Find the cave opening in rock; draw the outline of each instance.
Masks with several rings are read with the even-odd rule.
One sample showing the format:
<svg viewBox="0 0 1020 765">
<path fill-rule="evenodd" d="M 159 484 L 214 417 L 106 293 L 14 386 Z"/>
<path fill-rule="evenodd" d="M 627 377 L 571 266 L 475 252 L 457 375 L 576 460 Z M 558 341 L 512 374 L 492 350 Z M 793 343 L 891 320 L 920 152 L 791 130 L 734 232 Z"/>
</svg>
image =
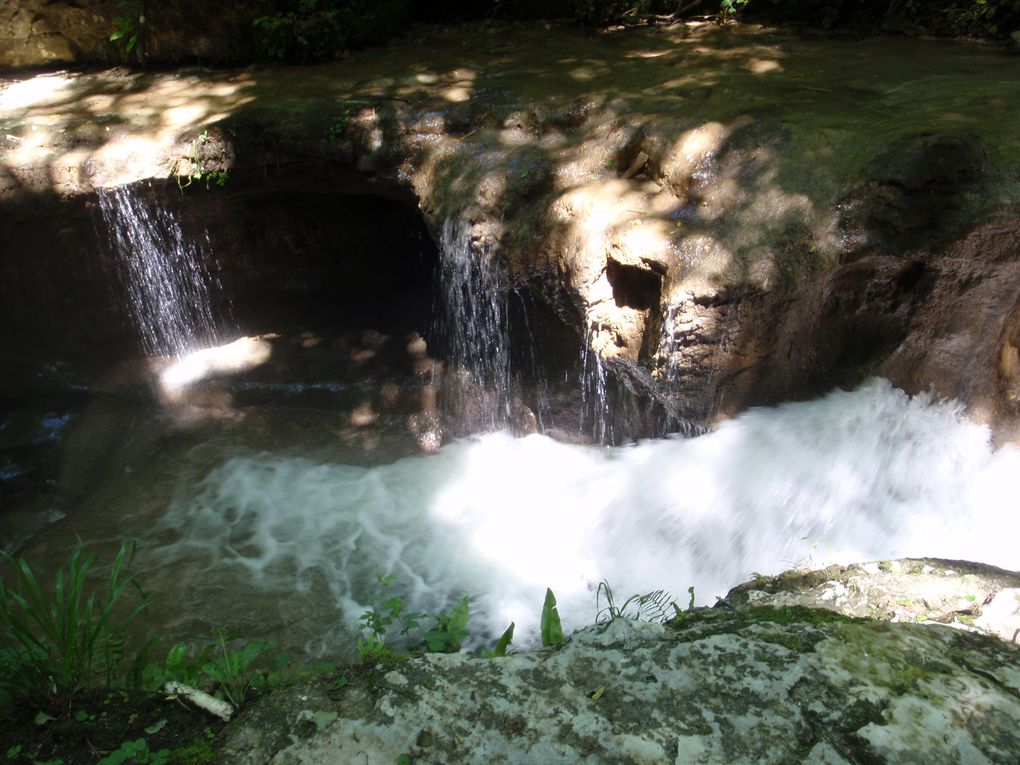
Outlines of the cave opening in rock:
<svg viewBox="0 0 1020 765">
<path fill-rule="evenodd" d="M 427 333 L 432 309 L 437 250 L 417 210 L 404 201 L 385 197 L 287 190 L 253 195 L 237 200 L 235 210 L 198 210 L 197 221 L 217 228 L 215 245 L 225 292 L 232 296 L 232 312 L 240 329 L 244 334 L 293 330 L 369 330 L 402 336 L 410 332 Z M 233 219 L 224 227 L 221 218 L 225 215 Z"/>
</svg>

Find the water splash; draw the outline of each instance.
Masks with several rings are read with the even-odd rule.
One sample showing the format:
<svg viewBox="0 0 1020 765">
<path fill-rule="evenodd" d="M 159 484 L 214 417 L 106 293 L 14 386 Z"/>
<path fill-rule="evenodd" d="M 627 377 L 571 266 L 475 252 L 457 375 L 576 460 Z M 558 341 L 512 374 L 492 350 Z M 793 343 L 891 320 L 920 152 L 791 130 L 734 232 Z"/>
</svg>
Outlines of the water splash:
<svg viewBox="0 0 1020 765">
<path fill-rule="evenodd" d="M 178 358 L 195 349 L 215 344 L 217 332 L 212 306 L 212 290 L 218 287 L 207 270 L 209 241 L 196 241 L 185 236 L 176 216 L 143 190 L 130 186 L 98 190 L 99 205 L 127 298 L 131 318 L 137 329 L 145 353 L 150 356 Z"/>
<path fill-rule="evenodd" d="M 472 424 L 483 429 L 499 429 L 508 423 L 512 410 L 510 337 L 507 296 L 501 273 L 491 250 L 473 245 L 470 223 L 448 219 L 444 224 L 439 248 L 441 304 L 438 313 L 439 329 L 447 344 L 447 361 L 452 379 L 449 385 L 456 388 L 460 407 L 471 412 Z"/>
<path fill-rule="evenodd" d="M 263 602 L 295 603 L 305 588 L 310 601 L 352 626 L 366 606 L 376 573 L 393 573 L 409 609 L 430 611 L 446 608 L 465 593 L 472 596 L 472 626 L 477 632 L 496 637 L 513 619 L 520 641 L 534 640 L 545 586 L 555 590 L 566 627 L 574 628 L 592 621 L 596 582 L 605 577 L 621 596 L 663 588 L 680 595 L 692 584 L 703 604 L 757 572 L 770 574 L 796 565 L 920 555 L 975 560 L 1015 569 L 1020 566 L 1014 484 L 1020 461 L 1017 449 L 991 450 L 988 431 L 965 420 L 957 407 L 909 397 L 879 379 L 853 392 L 837 391 L 820 400 L 749 411 L 706 435 L 690 439 L 673 438 L 610 449 L 561 444 L 538 434 L 517 440 L 498 432 L 444 446 L 438 455 L 367 468 L 264 455 L 231 459 L 198 482 L 182 481 L 185 491 L 156 529 L 162 541 L 153 553 L 174 561 L 193 554 L 204 562 L 201 573 L 172 562 L 175 579 L 187 582 L 189 603 L 215 603 L 213 618 L 223 618 L 215 593 L 256 586 Z M 164 542 L 170 532 L 184 535 L 174 544 Z M 325 634 L 320 625 L 309 629 L 315 637 Z"/>
</svg>

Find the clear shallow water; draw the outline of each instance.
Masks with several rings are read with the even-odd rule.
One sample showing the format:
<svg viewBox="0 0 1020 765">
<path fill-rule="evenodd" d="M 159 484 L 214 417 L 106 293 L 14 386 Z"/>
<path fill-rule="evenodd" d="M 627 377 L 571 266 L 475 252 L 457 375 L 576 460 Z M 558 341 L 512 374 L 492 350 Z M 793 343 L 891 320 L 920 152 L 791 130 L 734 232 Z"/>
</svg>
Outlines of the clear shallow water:
<svg viewBox="0 0 1020 765">
<path fill-rule="evenodd" d="M 350 651 L 358 618 L 369 602 L 376 574 L 393 574 L 409 609 L 426 611 L 445 609 L 464 594 L 472 596 L 472 629 L 489 640 L 515 620 L 518 643 L 536 640 L 542 596 L 547 586 L 555 590 L 566 627 L 575 628 L 594 620 L 596 584 L 605 577 L 619 597 L 666 587 L 683 603 L 690 585 L 705 604 L 755 572 L 770 573 L 801 564 L 908 556 L 935 556 L 973 560 L 1020 569 L 1020 528 L 1012 486 L 1020 468 L 1020 451 L 1010 447 L 993 452 L 985 429 L 965 421 L 956 407 L 910 398 L 878 379 L 853 392 L 837 391 L 817 401 L 753 410 L 696 439 L 661 439 L 618 449 L 568 445 L 537 435 L 519 439 L 498 432 L 446 445 L 440 451 L 367 468 L 266 452 L 237 454 L 219 447 L 199 446 L 176 460 L 173 499 L 117 519 L 117 535 L 139 537 L 143 581 L 167 603 L 168 620 L 188 632 L 227 622 L 251 634 L 271 633 L 316 655 Z"/>
</svg>

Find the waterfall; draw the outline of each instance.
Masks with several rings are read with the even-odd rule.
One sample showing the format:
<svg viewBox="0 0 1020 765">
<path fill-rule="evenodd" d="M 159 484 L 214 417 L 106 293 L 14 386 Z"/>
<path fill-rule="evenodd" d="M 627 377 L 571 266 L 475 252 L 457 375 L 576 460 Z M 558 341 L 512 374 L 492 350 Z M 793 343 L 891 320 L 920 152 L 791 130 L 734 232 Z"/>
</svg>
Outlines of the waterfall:
<svg viewBox="0 0 1020 765">
<path fill-rule="evenodd" d="M 448 384 L 455 389 L 458 409 L 465 413 L 473 426 L 491 430 L 503 428 L 509 421 L 512 408 L 509 316 L 506 287 L 493 254 L 487 247 L 476 248 L 472 242 L 470 225 L 466 222 L 447 220 L 444 224 L 439 248 L 441 304 L 437 312 L 439 329 L 447 344 Z"/>
<path fill-rule="evenodd" d="M 1018 526 L 1014 487 L 1020 451 L 1009 447 L 993 452 L 987 429 L 967 422 L 958 407 L 904 394 L 877 379 L 852 392 L 836 391 L 820 400 L 752 410 L 699 437 L 663 439 L 610 449 L 559 443 L 538 434 L 518 439 L 496 432 L 446 445 L 437 453 L 372 467 L 331 464 L 270 454 L 236 457 L 181 480 L 181 494 L 161 520 L 145 527 L 154 539 L 152 554 L 163 558 L 176 581 L 184 581 L 189 609 L 208 603 L 210 620 L 223 619 L 222 593 L 228 581 L 232 600 L 248 587 L 264 603 L 279 599 L 283 621 L 312 607 L 351 627 L 366 608 L 377 573 L 393 574 L 409 611 L 439 610 L 470 594 L 474 635 L 496 637 L 513 619 L 520 643 L 536 640 L 544 588 L 553 587 L 566 626 L 573 629 L 594 619 L 594 590 L 603 577 L 623 596 L 664 588 L 680 597 L 693 585 L 703 604 L 757 572 L 769 574 L 791 567 L 907 556 L 976 560 L 1016 569 Z M 349 635 L 335 635 L 324 651 L 353 643 Z M 320 640 L 326 631 L 315 626 L 311 640 Z"/>
<path fill-rule="evenodd" d="M 128 308 L 146 354 L 155 357 L 179 358 L 196 349 L 214 344 L 216 336 L 216 324 L 212 307 L 212 290 L 217 287 L 207 267 L 210 246 L 207 234 L 199 242 L 185 236 L 175 215 L 142 189 L 124 186 L 98 191 L 99 205 L 120 278 L 127 296 Z"/>
<path fill-rule="evenodd" d="M 579 435 L 589 436 L 595 444 L 613 444 L 614 436 L 612 420 L 612 407 L 608 391 L 606 370 L 601 354 L 592 347 L 593 337 L 596 328 L 592 325 L 580 350 L 581 386 L 581 419 L 579 425 Z"/>
</svg>

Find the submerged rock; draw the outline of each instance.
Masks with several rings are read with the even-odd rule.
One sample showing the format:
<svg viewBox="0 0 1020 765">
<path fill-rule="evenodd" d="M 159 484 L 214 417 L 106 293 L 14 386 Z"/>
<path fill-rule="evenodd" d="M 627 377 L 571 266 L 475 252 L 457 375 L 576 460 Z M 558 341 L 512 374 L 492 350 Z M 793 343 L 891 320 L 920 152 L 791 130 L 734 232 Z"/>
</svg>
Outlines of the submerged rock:
<svg viewBox="0 0 1020 765">
<path fill-rule="evenodd" d="M 226 763 L 391 763 L 406 754 L 416 763 L 824 763 L 1015 763 L 1020 749 L 1020 648 L 995 638 L 945 627 L 852 618 L 829 610 L 798 605 L 753 605 L 745 585 L 713 609 L 698 609 L 665 626 L 620 619 L 575 632 L 564 646 L 488 660 L 462 655 L 433 655 L 398 661 L 358 674 L 341 689 L 328 694 L 319 686 L 275 695 L 253 709 L 247 721 L 232 728 L 226 742 Z M 948 564 L 908 561 L 875 568 L 886 585 L 914 575 L 956 586 Z M 1018 574 L 958 564 L 956 576 L 978 588 L 1016 581 Z M 822 580 L 863 582 L 868 566 L 801 576 L 806 600 Z M 758 584 L 793 583 L 796 574 Z"/>
</svg>

